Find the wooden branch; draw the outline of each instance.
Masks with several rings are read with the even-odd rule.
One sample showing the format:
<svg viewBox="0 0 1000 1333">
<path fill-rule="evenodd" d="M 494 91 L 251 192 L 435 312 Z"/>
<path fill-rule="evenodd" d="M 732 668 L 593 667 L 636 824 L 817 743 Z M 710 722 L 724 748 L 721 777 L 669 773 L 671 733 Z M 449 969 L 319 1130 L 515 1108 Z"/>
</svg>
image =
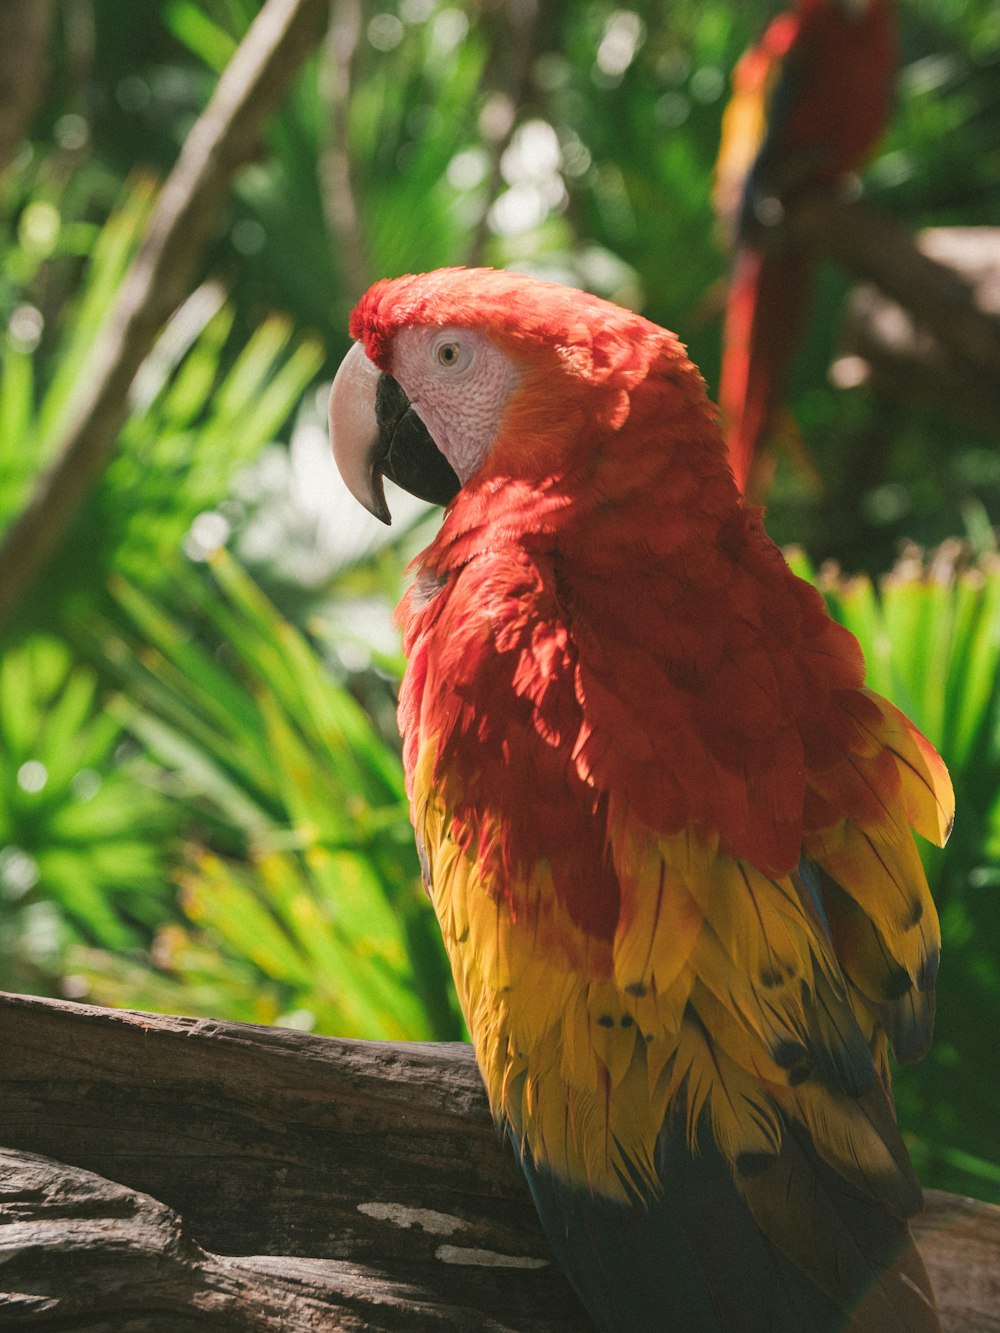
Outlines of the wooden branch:
<svg viewBox="0 0 1000 1333">
<path fill-rule="evenodd" d="M 53 15 L 53 0 L 6 0 L 0 7 L 0 176 L 16 155 L 24 134 L 48 81 L 46 60 Z"/>
<path fill-rule="evenodd" d="M 571 1291 L 552 1263 L 515 1161 L 493 1130 L 475 1063 L 465 1045 L 398 1045 L 325 1039 L 287 1030 L 115 1011 L 19 996 L 0 999 L 0 1327 L 187 1330 L 200 1325 L 264 1330 L 481 1328 L 496 1333 L 576 1333 L 589 1326 Z M 917 1233 L 937 1289 L 946 1333 L 1000 1331 L 1000 1208 L 932 1193 Z"/>
<path fill-rule="evenodd" d="M 404 1270 L 395 1279 L 371 1267 L 329 1259 L 215 1255 L 198 1245 L 177 1213 L 147 1195 L 44 1157 L 0 1148 L 0 1262 L 3 1266 L 0 1316 L 4 1329 L 63 1326 L 114 1329 L 187 1329 L 202 1321 L 228 1328 L 268 1330 L 469 1328 L 473 1323 L 494 1331 L 510 1327 L 475 1310 L 441 1304 Z"/>
<path fill-rule="evenodd" d="M 484 83 L 489 92 L 487 103 L 488 113 L 480 118 L 480 128 L 487 143 L 490 164 L 483 208 L 466 246 L 463 263 L 471 267 L 482 265 L 490 235 L 489 212 L 504 188 L 501 161 L 521 123 L 524 111 L 530 104 L 534 88 L 532 75 L 540 50 L 540 42 L 547 28 L 561 20 L 562 5 L 550 0 L 546 5 L 497 5 L 493 20 L 503 28 L 491 44 L 489 62 L 484 75 Z"/>
<path fill-rule="evenodd" d="M 362 36 L 363 18 L 361 0 L 335 0 L 326 43 L 327 138 L 319 165 L 324 215 L 343 269 L 345 291 L 341 293 L 344 321 L 371 281 L 361 215 L 349 151 L 349 109 L 354 83 L 356 57 Z"/>
<path fill-rule="evenodd" d="M 35 1229 L 16 1238 L 21 1268 L 0 1265 L 0 1326 L 11 1326 L 8 1310 L 16 1292 L 33 1291 L 46 1297 L 45 1320 L 79 1297 L 67 1274 L 80 1272 L 84 1293 L 137 1288 L 139 1272 L 166 1273 L 172 1311 L 209 1302 L 241 1327 L 474 1328 L 545 1333 L 586 1328 L 585 1317 L 553 1265 L 511 1152 L 497 1139 L 469 1047 L 336 1041 L 280 1029 L 120 1012 L 14 996 L 0 998 L 0 1145 L 60 1164 L 27 1162 L 45 1193 L 19 1203 L 18 1219 Z M 75 1181 L 66 1197 L 51 1193 L 67 1165 L 96 1174 Z M 326 1325 L 307 1322 L 314 1305 L 326 1312 Z M 81 1211 L 80 1191 L 93 1195 L 93 1212 Z M 0 1221 L 22 1194 L 0 1201 Z M 299 1323 L 268 1323 L 276 1312 Z M 122 1196 L 119 1185 L 152 1199 Z M 232 1256 L 255 1256 L 234 1267 Z"/>
<path fill-rule="evenodd" d="M 930 241 L 915 238 L 903 224 L 863 203 L 828 196 L 800 206 L 787 225 L 855 277 L 871 283 L 903 309 L 973 373 L 1000 378 L 1000 308 L 980 305 L 974 285 Z"/>
<path fill-rule="evenodd" d="M 28 504 L 6 533 L 0 552 L 0 623 L 12 615 L 66 534 L 90 488 L 111 459 L 119 429 L 125 417 L 129 386 L 164 323 L 186 296 L 196 265 L 215 225 L 236 170 L 258 153 L 263 125 L 281 99 L 294 73 L 321 36 L 329 0 L 267 0 L 220 80 L 210 103 L 193 127 L 154 208 L 143 245 L 127 273 L 114 308 L 96 340 L 63 425 L 55 463 L 41 479 Z"/>
<path fill-rule="evenodd" d="M 1000 431 L 1000 374 L 983 372 L 978 365 L 947 347 L 907 309 L 868 281 L 853 289 L 845 311 L 840 352 L 830 371 L 833 382 L 847 387 L 870 381 L 879 389 L 903 400 L 913 400 L 966 422 L 976 430 L 995 435 Z M 915 240 L 920 251 L 957 276 L 977 311 L 995 320 L 1000 311 L 1000 228 L 936 228 L 919 233 Z"/>
</svg>

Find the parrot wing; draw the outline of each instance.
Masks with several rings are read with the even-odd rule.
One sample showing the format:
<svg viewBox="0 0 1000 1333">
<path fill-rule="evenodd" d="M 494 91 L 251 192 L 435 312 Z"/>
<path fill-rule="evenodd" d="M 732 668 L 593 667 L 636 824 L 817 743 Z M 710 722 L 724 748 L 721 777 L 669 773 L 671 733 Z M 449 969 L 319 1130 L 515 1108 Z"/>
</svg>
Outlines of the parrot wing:
<svg viewBox="0 0 1000 1333">
<path fill-rule="evenodd" d="M 831 709 L 806 736 L 807 797 L 812 819 L 794 870 L 769 873 L 726 847 L 704 824 L 657 828 L 639 816 L 614 774 L 654 759 L 661 720 L 652 690 L 645 716 L 635 717 L 607 681 L 623 675 L 621 660 L 589 661 L 560 598 L 557 570 L 522 554 L 496 553 L 471 560 L 425 607 L 407 645 L 412 667 L 401 700 L 417 832 L 426 856 L 430 888 L 495 1115 L 514 1141 L 552 1246 L 602 1329 L 659 1329 L 667 1291 L 680 1328 L 730 1330 L 833 1329 L 909 1331 L 937 1328 L 928 1284 L 904 1223 L 922 1204 L 889 1099 L 884 1030 L 904 1059 L 920 1054 L 929 1040 L 938 949 L 936 918 L 909 825 L 940 841 L 950 825 L 952 792 L 942 763 L 901 714 L 876 696 L 853 687 L 832 692 Z M 674 808 L 690 806 L 683 772 L 674 772 Z M 845 640 L 827 634 L 816 652 L 845 652 Z M 714 758 L 722 799 L 734 779 Z M 686 781 L 700 786 L 706 775 L 695 765 Z"/>
</svg>

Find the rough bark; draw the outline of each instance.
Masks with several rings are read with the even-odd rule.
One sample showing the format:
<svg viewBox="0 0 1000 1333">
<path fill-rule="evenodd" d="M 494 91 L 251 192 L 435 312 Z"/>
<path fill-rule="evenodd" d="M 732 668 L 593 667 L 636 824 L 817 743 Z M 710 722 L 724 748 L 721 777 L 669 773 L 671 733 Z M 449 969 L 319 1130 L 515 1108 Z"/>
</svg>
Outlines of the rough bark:
<svg viewBox="0 0 1000 1333">
<path fill-rule="evenodd" d="M 297 1032 L 204 1020 L 129 1013 L 18 996 L 0 998 L 0 1327 L 105 1330 L 225 1328 L 271 1330 L 476 1328 L 513 1333 L 567 1333 L 588 1327 L 578 1303 L 553 1265 L 513 1157 L 494 1131 L 469 1048 L 461 1045 L 394 1045 L 320 1038 Z M 937 1288 L 946 1333 L 1000 1331 L 1000 1208 L 934 1193 L 917 1231 Z"/>
</svg>

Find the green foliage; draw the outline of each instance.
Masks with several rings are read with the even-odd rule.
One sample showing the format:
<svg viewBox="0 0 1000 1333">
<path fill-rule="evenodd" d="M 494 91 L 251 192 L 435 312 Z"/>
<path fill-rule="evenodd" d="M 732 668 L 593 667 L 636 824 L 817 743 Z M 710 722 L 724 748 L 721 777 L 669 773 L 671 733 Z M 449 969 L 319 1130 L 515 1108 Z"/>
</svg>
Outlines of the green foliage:
<svg viewBox="0 0 1000 1333">
<path fill-rule="evenodd" d="M 337 356 L 346 342 L 346 316 L 360 292 L 361 268 L 372 276 L 431 268 L 461 261 L 467 248 L 470 216 L 446 178 L 455 154 L 469 143 L 487 55 L 485 33 L 469 24 L 460 10 L 452 9 L 409 26 L 390 57 L 362 35 L 352 56 L 356 36 L 335 15 L 338 69 L 318 58 L 311 61 L 269 129 L 270 170 L 247 173 L 239 183 L 233 237 L 234 249 L 250 245 L 254 268 L 280 300 L 296 310 L 303 321 L 325 331 Z M 245 2 L 207 7 L 193 0 L 169 0 L 164 19 L 174 35 L 214 72 L 220 72 L 258 6 Z M 338 85 L 352 79 L 349 96 L 338 106 Z M 331 228 L 340 244 L 330 245 Z"/>
<path fill-rule="evenodd" d="M 266 317 L 238 347 L 233 347 L 234 306 L 219 285 L 208 283 L 196 290 L 170 321 L 134 383 L 115 458 L 102 477 L 44 584 L 41 612 L 45 622 L 61 612 L 77 619 L 102 599 L 102 587 L 111 570 L 133 575 L 148 585 L 159 582 L 194 520 L 225 496 L 234 471 L 280 431 L 320 367 L 322 356 L 316 341 L 296 336 L 288 317 Z M 51 460 L 61 426 L 71 412 L 87 356 L 111 310 L 129 261 L 134 256 L 152 205 L 152 184 L 132 181 L 107 221 L 99 228 L 64 216 L 50 202 L 27 204 L 5 254 L 10 318 L 6 339 L 0 340 L 0 462 L 0 525 L 12 520 L 40 472 Z M 90 249 L 82 280 L 45 316 L 51 287 L 70 281 L 60 262 L 76 255 L 85 240 Z"/>
<path fill-rule="evenodd" d="M 866 655 L 868 684 L 896 702 L 938 747 L 956 775 L 978 766 L 984 751 L 996 748 L 991 732 L 997 697 L 1000 657 L 1000 564 L 993 554 L 972 559 L 962 544 L 953 540 L 933 553 L 927 562 L 918 548 L 909 548 L 876 588 L 867 576 L 843 579 L 835 575 L 819 579 L 833 613 L 856 635 Z"/>
<path fill-rule="evenodd" d="M 141 766 L 123 743 L 123 728 L 110 714 L 98 712 L 98 685 L 94 671 L 76 664 L 68 647 L 58 639 L 38 634 L 0 660 L 0 962 L 5 984 L 32 990 L 50 986 L 70 945 L 83 942 L 114 950 L 133 948 L 170 907 L 164 885 L 166 856 L 177 815 L 139 777 Z"/>
<path fill-rule="evenodd" d="M 899 1113 L 921 1176 L 952 1190 L 1000 1200 L 1000 1177 L 991 1161 L 996 1155 L 996 1118 L 989 1091 L 993 1062 L 993 1016 L 1000 1010 L 1000 964 L 995 947 L 1000 934 L 1000 650 L 1000 562 L 994 554 L 973 559 L 961 543 L 951 541 L 925 559 L 912 547 L 876 586 L 868 576 L 845 578 L 831 570 L 818 579 L 833 614 L 857 636 L 866 654 L 869 684 L 904 710 L 946 758 L 956 791 L 957 815 L 953 834 L 944 851 L 925 845 L 921 848 L 941 917 L 943 942 L 936 1039 L 925 1061 L 898 1074 L 895 1091 Z M 810 574 L 808 563 L 798 558 L 799 573 Z"/>
<path fill-rule="evenodd" d="M 181 557 L 180 546 L 210 517 L 210 507 L 225 498 L 231 476 L 285 423 L 321 363 L 315 343 L 294 336 L 288 318 L 268 317 L 237 347 L 233 347 L 234 308 L 218 285 L 207 284 L 197 290 L 168 325 L 134 383 L 115 458 L 99 482 L 0 661 L 0 887 L 5 905 L 0 943 L 0 977 L 7 988 L 49 989 L 68 968 L 67 951 L 78 946 L 125 951 L 146 948 L 159 924 L 177 917 L 167 870 L 182 812 L 149 785 L 150 764 L 136 754 L 136 733 L 118 720 L 135 711 L 108 697 L 100 653 L 81 664 L 79 650 L 96 609 L 110 606 L 104 586 L 112 569 L 150 589 L 170 584 Z M 152 208 L 153 184 L 134 180 L 122 191 L 119 204 L 102 223 L 84 219 L 103 199 L 103 178 L 92 172 L 58 198 L 52 191 L 53 164 L 28 162 L 7 183 L 14 204 L 0 250 L 0 307 L 6 327 L 0 348 L 0 526 L 10 522 L 52 457 L 90 349 L 107 317 Z"/>
<path fill-rule="evenodd" d="M 113 958 L 81 960 L 93 996 L 108 1003 L 137 988 L 146 1002 L 179 1004 L 222 1016 L 268 1021 L 292 1012 L 313 1028 L 348 1035 L 392 1038 L 453 1037 L 461 1033 L 437 930 L 420 882 L 399 761 L 346 688 L 334 681 L 313 646 L 283 618 L 222 550 L 211 558 L 212 583 L 188 571 L 174 589 L 179 613 L 163 609 L 133 585 L 117 578 L 113 589 L 133 628 L 127 639 L 105 626 L 93 646 L 109 655 L 129 703 L 119 702 L 119 714 L 164 770 L 164 789 L 194 811 L 225 856 L 203 847 L 189 848 L 179 875 L 185 926 L 170 925 L 153 948 L 157 969 L 142 971 L 133 957 L 120 967 Z"/>
</svg>

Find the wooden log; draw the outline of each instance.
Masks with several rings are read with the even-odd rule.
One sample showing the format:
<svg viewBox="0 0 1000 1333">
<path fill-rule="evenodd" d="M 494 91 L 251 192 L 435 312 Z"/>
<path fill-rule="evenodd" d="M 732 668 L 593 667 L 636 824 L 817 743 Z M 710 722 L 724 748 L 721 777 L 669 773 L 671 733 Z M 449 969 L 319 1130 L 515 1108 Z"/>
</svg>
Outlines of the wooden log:
<svg viewBox="0 0 1000 1333">
<path fill-rule="evenodd" d="M 209 1325 L 261 1330 L 468 1328 L 473 1322 L 493 1331 L 511 1327 L 507 1324 L 443 1298 L 403 1265 L 391 1278 L 377 1268 L 336 1260 L 293 1256 L 219 1256 L 200 1247 L 179 1215 L 150 1196 L 45 1157 L 0 1148 L 0 1257 L 4 1272 L 0 1311 L 3 1328 L 71 1327 L 170 1330 Z"/>
<path fill-rule="evenodd" d="M 512 1155 L 495 1134 L 470 1049 L 463 1045 L 404 1045 L 334 1040 L 282 1029 L 114 1011 L 17 996 L 0 997 L 0 1145 L 49 1158 L 57 1177 L 68 1166 L 95 1173 L 73 1184 L 58 1223 L 58 1201 L 38 1220 L 47 1248 L 38 1251 L 36 1287 L 26 1286 L 30 1273 L 0 1263 L 0 1328 L 41 1325 L 77 1296 L 67 1278 L 66 1256 L 80 1250 L 72 1272 L 95 1273 L 88 1289 L 99 1297 L 119 1254 L 123 1269 L 112 1289 L 146 1287 L 140 1272 L 163 1273 L 170 1295 L 154 1328 L 187 1328 L 203 1305 L 240 1327 L 410 1329 L 453 1327 L 536 1331 L 585 1329 L 585 1317 L 553 1264 Z M 43 1310 L 8 1311 L 14 1293 L 31 1290 L 52 1303 Z M 94 1225 L 80 1225 L 79 1190 L 98 1201 Z M 87 1311 L 104 1319 L 119 1297 Z M 33 1242 L 18 1241 L 23 1251 L 31 1258 Z M 250 1266 L 229 1261 L 254 1255 Z"/>
<path fill-rule="evenodd" d="M 587 1319 L 553 1263 L 511 1152 L 494 1132 L 470 1049 L 462 1044 L 397 1045 L 321 1038 L 291 1030 L 108 1010 L 23 996 L 0 995 L 0 1328 L 115 1330 L 223 1328 L 271 1330 L 475 1328 L 512 1333 L 555 1333 L 587 1329 Z M 934 1193 L 916 1231 L 936 1285 L 946 1333 L 1000 1331 L 1000 1208 Z"/>
</svg>

